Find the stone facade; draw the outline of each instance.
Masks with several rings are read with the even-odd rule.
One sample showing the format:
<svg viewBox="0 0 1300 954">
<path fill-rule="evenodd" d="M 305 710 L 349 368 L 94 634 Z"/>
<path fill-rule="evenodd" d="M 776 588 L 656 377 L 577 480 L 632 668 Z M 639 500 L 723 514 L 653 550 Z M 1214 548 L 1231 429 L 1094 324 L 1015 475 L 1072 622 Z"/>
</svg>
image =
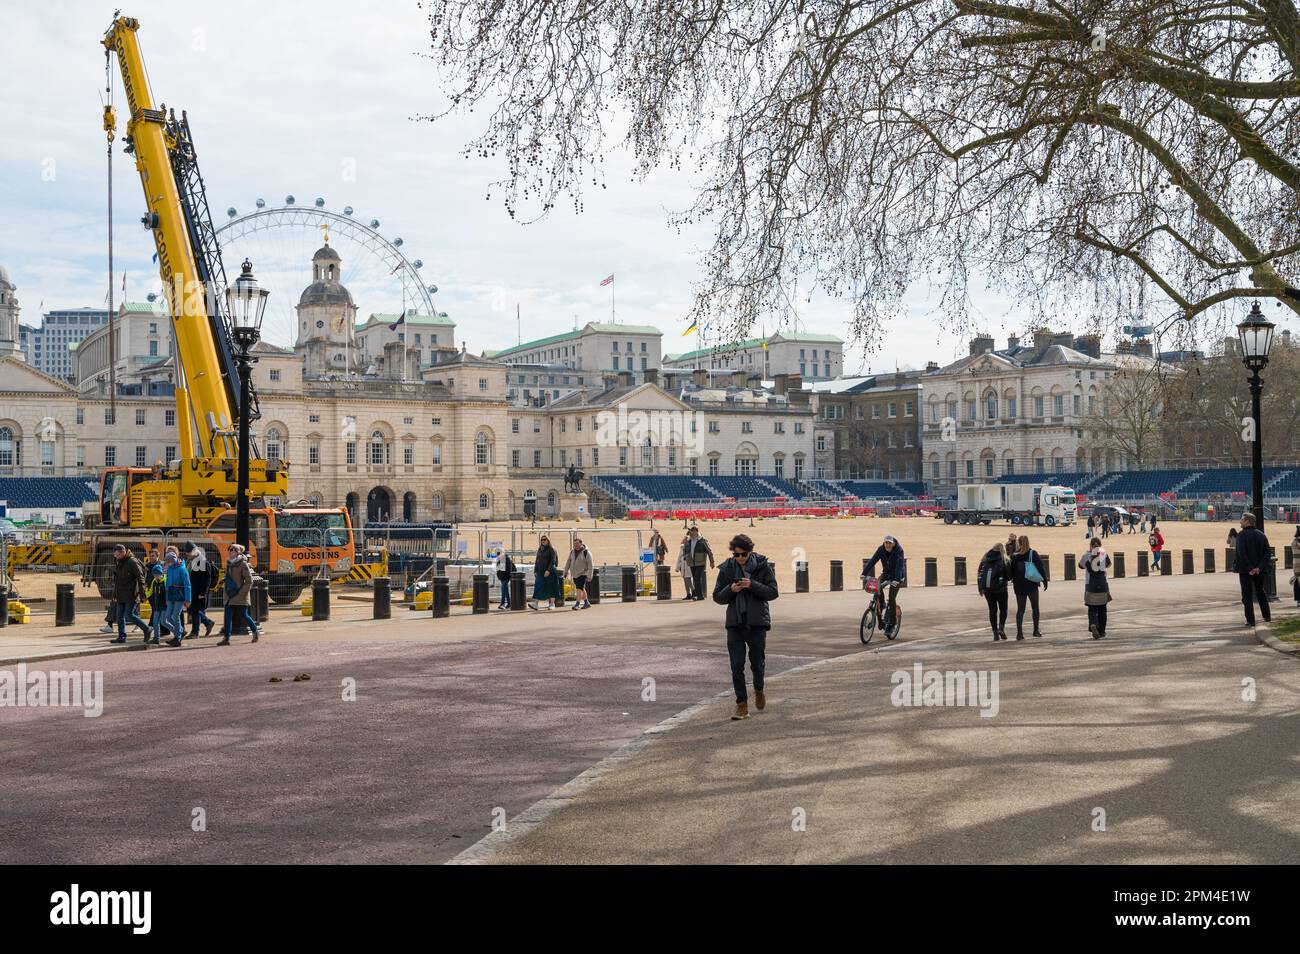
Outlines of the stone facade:
<svg viewBox="0 0 1300 954">
<path fill-rule="evenodd" d="M 771 335 L 712 348 L 705 348 L 664 356 L 664 368 L 676 370 L 705 369 L 740 370 L 770 380 L 779 374 L 798 375 L 805 380 L 825 380 L 839 377 L 843 371 L 843 340 L 833 335 L 789 332 L 778 332 Z"/>
<path fill-rule="evenodd" d="M 484 355 L 511 365 L 550 365 L 586 372 L 613 372 L 630 371 L 638 374 L 650 369 L 659 369 L 662 359 L 660 330 L 651 326 L 590 322 L 580 329 L 524 343 L 498 351 L 485 351 Z"/>
<path fill-rule="evenodd" d="M 1100 353 L 1100 340 L 1038 330 L 1029 344 L 1012 337 L 1006 349 L 995 350 L 992 337 L 980 336 L 972 340 L 969 355 L 945 367 L 931 367 L 920 377 L 924 401 L 923 424 L 924 479 L 941 486 L 995 479 L 1008 474 L 1041 473 L 1045 476 L 1087 469 L 1092 444 L 1085 431 L 1090 415 L 1100 413 L 1107 382 L 1118 368 Z"/>
</svg>

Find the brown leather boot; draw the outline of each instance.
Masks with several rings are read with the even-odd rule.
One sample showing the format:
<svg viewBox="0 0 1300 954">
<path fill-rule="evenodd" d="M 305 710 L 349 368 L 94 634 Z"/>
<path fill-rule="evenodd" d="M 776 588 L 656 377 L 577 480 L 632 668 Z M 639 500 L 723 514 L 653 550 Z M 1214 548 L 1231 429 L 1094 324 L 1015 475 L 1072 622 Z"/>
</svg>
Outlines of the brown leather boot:
<svg viewBox="0 0 1300 954">
<path fill-rule="evenodd" d="M 735 711 L 731 717 L 731 720 L 736 721 L 746 719 L 749 717 L 747 702 L 736 703 Z"/>
<path fill-rule="evenodd" d="M 766 702 L 764 690 L 759 689 L 755 689 L 755 705 L 756 709 L 761 711 L 765 708 Z"/>
</svg>

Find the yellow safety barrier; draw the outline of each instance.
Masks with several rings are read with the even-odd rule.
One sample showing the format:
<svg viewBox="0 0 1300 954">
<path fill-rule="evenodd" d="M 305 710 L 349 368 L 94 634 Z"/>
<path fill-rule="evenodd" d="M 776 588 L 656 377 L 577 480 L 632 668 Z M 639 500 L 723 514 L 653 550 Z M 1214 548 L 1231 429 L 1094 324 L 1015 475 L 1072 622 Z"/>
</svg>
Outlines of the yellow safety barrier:
<svg viewBox="0 0 1300 954">
<path fill-rule="evenodd" d="M 8 605 L 9 607 L 9 622 L 14 623 L 26 623 L 30 622 L 30 610 L 28 606 L 20 601 L 14 600 L 10 600 Z"/>
<path fill-rule="evenodd" d="M 301 616 L 310 617 L 313 612 L 313 599 L 309 597 L 303 601 L 301 608 Z"/>
<path fill-rule="evenodd" d="M 420 592 L 415 595 L 414 606 L 417 611 L 425 611 L 430 610 L 433 599 L 433 592 L 425 590 Z"/>
</svg>

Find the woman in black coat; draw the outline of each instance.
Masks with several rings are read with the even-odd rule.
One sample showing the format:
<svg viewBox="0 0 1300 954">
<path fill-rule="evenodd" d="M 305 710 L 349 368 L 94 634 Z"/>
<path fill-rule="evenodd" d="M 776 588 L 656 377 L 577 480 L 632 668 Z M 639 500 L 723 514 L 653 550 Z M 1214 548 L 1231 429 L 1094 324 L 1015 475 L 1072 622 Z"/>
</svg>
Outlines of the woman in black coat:
<svg viewBox="0 0 1300 954">
<path fill-rule="evenodd" d="M 1078 566 L 1085 571 L 1084 584 L 1084 599 L 1088 614 L 1090 632 L 1094 639 L 1100 639 L 1106 637 L 1107 605 L 1111 599 L 1106 572 L 1111 563 L 1111 559 L 1102 548 L 1100 539 L 1094 538 L 1090 541 L 1091 550 L 1080 557 Z"/>
<path fill-rule="evenodd" d="M 558 555 L 547 536 L 543 535 L 540 540 L 534 566 L 534 583 L 533 598 L 529 605 L 531 609 L 538 610 L 540 601 L 546 599 L 548 610 L 554 609 L 557 599 L 561 598 L 560 579 L 558 563 Z"/>
<path fill-rule="evenodd" d="M 1039 606 L 1039 581 L 1029 578 L 1028 567 L 1034 567 L 1041 582 L 1042 590 L 1047 590 L 1048 578 L 1046 568 L 1036 551 L 1030 547 L 1028 537 L 1021 534 L 1017 541 L 1017 549 L 1012 559 L 1012 584 L 1017 604 L 1017 640 L 1023 640 L 1023 620 L 1027 602 L 1032 608 L 1033 637 L 1041 637 Z"/>
</svg>

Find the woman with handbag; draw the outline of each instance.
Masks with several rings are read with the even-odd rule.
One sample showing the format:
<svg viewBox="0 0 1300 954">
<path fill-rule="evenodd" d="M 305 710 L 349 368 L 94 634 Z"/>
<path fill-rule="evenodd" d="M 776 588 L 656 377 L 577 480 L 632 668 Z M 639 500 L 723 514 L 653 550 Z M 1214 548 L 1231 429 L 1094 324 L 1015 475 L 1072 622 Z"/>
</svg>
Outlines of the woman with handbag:
<svg viewBox="0 0 1300 954">
<path fill-rule="evenodd" d="M 1017 604 L 1017 641 L 1023 641 L 1023 621 L 1027 602 L 1032 607 L 1032 637 L 1041 637 L 1039 605 L 1039 586 L 1045 591 L 1048 584 L 1046 568 L 1037 552 L 1030 547 L 1028 537 L 1022 534 L 1017 540 L 1015 553 L 1012 559 L 1012 585 Z"/>
<path fill-rule="evenodd" d="M 1091 550 L 1080 557 L 1078 566 L 1085 571 L 1084 584 L 1084 601 L 1088 611 L 1089 629 L 1094 639 L 1100 639 L 1106 637 L 1107 605 L 1111 599 L 1106 572 L 1112 561 L 1102 547 L 1100 539 L 1094 537 L 1091 541 Z"/>
</svg>

